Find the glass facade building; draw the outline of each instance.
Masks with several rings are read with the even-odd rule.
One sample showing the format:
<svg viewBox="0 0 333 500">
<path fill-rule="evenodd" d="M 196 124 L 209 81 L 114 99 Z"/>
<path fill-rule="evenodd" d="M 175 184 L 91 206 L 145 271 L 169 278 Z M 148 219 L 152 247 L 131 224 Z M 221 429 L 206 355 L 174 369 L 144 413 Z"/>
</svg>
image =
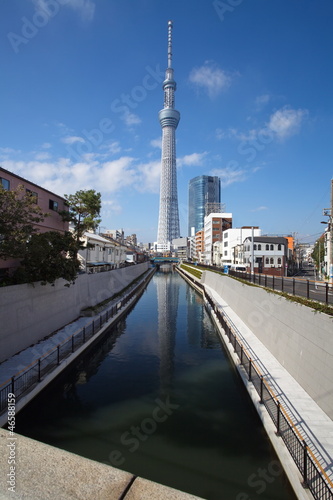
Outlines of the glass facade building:
<svg viewBox="0 0 333 500">
<path fill-rule="evenodd" d="M 207 203 L 213 204 L 216 203 L 221 203 L 221 187 L 220 178 L 217 176 L 211 176 L 201 175 L 203 176 L 198 176 L 190 180 L 189 185 L 189 194 L 188 217 L 188 234 L 189 236 L 204 228 L 205 207 Z"/>
</svg>

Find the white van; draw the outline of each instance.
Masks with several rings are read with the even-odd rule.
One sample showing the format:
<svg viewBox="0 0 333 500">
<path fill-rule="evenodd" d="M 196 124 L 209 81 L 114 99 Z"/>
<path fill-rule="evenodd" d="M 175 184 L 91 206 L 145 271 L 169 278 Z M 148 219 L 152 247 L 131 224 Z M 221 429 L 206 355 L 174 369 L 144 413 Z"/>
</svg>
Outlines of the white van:
<svg viewBox="0 0 333 500">
<path fill-rule="evenodd" d="M 245 265 L 237 264 L 231 264 L 230 266 L 230 270 L 236 271 L 240 271 L 245 272 L 247 271 L 247 269 Z"/>
</svg>

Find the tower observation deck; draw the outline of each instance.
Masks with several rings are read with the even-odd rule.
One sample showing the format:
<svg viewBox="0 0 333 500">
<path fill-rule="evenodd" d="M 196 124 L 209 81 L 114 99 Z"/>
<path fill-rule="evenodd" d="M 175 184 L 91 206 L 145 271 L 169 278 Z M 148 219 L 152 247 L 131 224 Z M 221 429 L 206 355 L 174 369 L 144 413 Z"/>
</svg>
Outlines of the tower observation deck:
<svg viewBox="0 0 333 500">
<path fill-rule="evenodd" d="M 162 129 L 162 147 L 159 214 L 157 244 L 157 251 L 170 251 L 172 240 L 180 237 L 177 186 L 175 132 L 180 119 L 180 113 L 174 108 L 175 104 L 175 97 L 176 83 L 173 77 L 172 60 L 172 29 L 173 25 L 172 21 L 168 21 L 168 63 L 163 84 L 164 98 L 164 107 L 159 113 L 159 119 Z"/>
</svg>

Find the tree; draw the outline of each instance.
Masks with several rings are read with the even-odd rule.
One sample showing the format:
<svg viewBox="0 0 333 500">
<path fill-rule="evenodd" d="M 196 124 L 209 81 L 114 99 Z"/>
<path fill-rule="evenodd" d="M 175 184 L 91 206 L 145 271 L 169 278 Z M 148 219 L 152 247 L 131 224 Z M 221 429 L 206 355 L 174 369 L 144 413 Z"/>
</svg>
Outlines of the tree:
<svg viewBox="0 0 333 500">
<path fill-rule="evenodd" d="M 47 214 L 43 212 L 37 204 L 34 196 L 25 192 L 24 187 L 20 186 L 14 190 L 5 190 L 0 183 L 0 258 L 6 259 L 11 258 L 20 258 L 24 256 L 26 244 L 30 237 L 37 231 L 36 224 L 44 220 Z"/>
<path fill-rule="evenodd" d="M 70 210 L 60 212 L 60 214 L 63 218 L 64 221 L 69 221 L 73 226 L 73 232 L 77 247 L 77 251 L 82 247 L 82 243 L 81 239 L 86 231 L 90 229 L 96 229 L 100 222 L 99 215 L 100 217 L 101 203 L 101 194 L 92 189 L 88 190 L 79 190 L 73 195 L 64 195 Z"/>
<path fill-rule="evenodd" d="M 311 256 L 315 263 L 319 273 L 320 271 L 321 273 L 321 264 L 324 260 L 325 244 L 325 237 L 323 234 L 315 243 L 313 251 L 311 255 Z"/>
<path fill-rule="evenodd" d="M 49 283 L 53 284 L 59 278 L 63 278 L 68 282 L 67 286 L 74 282 L 77 276 L 80 265 L 77 255 L 76 241 L 73 237 L 72 233 L 68 232 L 62 234 L 56 231 L 50 231 L 45 233 L 33 234 L 26 246 L 24 259 L 21 262 L 21 267 L 14 273 L 13 280 L 16 283 L 31 283 L 39 280 L 43 286 Z"/>
</svg>

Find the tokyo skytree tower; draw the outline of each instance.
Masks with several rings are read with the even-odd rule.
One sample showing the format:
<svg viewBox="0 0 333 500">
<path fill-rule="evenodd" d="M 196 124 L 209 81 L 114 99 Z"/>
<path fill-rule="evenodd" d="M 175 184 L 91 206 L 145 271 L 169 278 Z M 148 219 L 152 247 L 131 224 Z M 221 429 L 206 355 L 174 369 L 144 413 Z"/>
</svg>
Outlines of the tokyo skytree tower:
<svg viewBox="0 0 333 500">
<path fill-rule="evenodd" d="M 164 96 L 164 107 L 159 113 L 159 119 L 162 129 L 162 149 L 161 170 L 160 193 L 159 220 L 158 225 L 157 248 L 159 251 L 170 250 L 172 240 L 180 237 L 177 186 L 176 159 L 175 131 L 178 125 L 180 118 L 180 113 L 174 108 L 175 104 L 175 97 L 176 83 L 173 78 L 172 59 L 172 21 L 168 21 L 168 64 L 163 84 Z"/>
</svg>

